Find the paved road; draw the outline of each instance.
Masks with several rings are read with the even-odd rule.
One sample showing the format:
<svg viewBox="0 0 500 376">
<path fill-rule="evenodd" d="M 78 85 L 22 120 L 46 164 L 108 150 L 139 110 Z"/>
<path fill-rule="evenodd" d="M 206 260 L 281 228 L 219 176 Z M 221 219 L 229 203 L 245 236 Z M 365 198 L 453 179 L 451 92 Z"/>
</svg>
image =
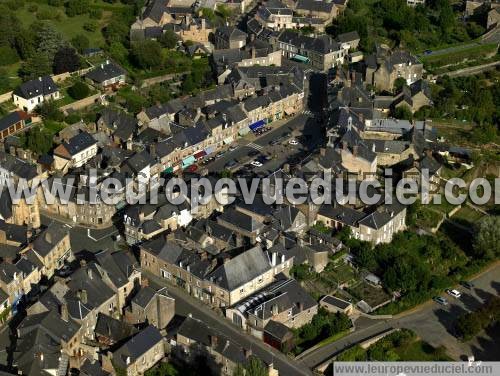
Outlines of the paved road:
<svg viewBox="0 0 500 376">
<path fill-rule="evenodd" d="M 247 348 L 251 348 L 253 353 L 257 355 L 271 353 L 274 357 L 274 367 L 279 370 L 280 375 L 293 376 L 311 376 L 312 372 L 305 366 L 297 362 L 275 349 L 269 346 L 262 341 L 243 332 L 224 318 L 220 316 L 199 301 L 188 295 L 185 291 L 166 283 L 148 273 L 143 274 L 149 278 L 150 285 L 157 288 L 166 286 L 169 293 L 175 300 L 176 307 L 175 308 L 176 314 L 187 317 L 190 313 L 195 318 L 201 320 L 213 328 L 218 330 L 237 343 Z"/>
<path fill-rule="evenodd" d="M 402 327 L 414 330 L 422 339 L 434 346 L 445 346 L 450 356 L 457 360 L 472 355 L 481 360 L 499 360 L 500 344 L 497 337 L 496 342 L 487 333 L 472 341 L 464 343 L 456 339 L 453 327 L 456 319 L 461 313 L 477 309 L 487 299 L 491 296 L 500 294 L 500 263 L 473 280 L 475 287 L 472 291 L 461 287 L 458 289 L 462 292 L 462 296 L 459 300 L 448 296 L 449 306 L 442 306 L 434 302 L 428 302 L 418 310 L 399 319 L 392 320 L 392 324 L 396 327 Z"/>
<path fill-rule="evenodd" d="M 472 43 L 468 43 L 442 49 L 436 50 L 426 54 L 420 54 L 416 56 L 418 57 L 424 57 L 437 56 L 441 55 L 460 51 L 475 47 L 480 45 L 480 43 L 474 42 Z"/>
<path fill-rule="evenodd" d="M 456 360 L 464 359 L 469 355 L 473 355 L 480 360 L 497 360 L 500 353 L 500 344 L 498 340 L 499 328 L 495 328 L 492 332 L 481 335 L 473 341 L 462 343 L 453 335 L 453 326 L 457 317 L 462 313 L 476 309 L 487 299 L 491 296 L 500 294 L 500 262 L 473 280 L 476 287 L 472 290 L 467 290 L 462 287 L 458 288 L 462 293 L 462 297 L 458 299 L 447 297 L 450 304 L 445 307 L 430 301 L 414 310 L 397 316 L 392 319 L 385 321 L 360 318 L 355 323 L 358 330 L 340 340 L 317 349 L 301 357 L 301 361 L 313 368 L 326 361 L 356 343 L 372 337 L 382 331 L 391 328 L 406 328 L 415 331 L 418 336 L 435 347 L 445 346 L 449 355 Z"/>
<path fill-rule="evenodd" d="M 246 136 L 238 141 L 237 149 L 231 152 L 226 152 L 223 156 L 206 166 L 209 171 L 214 173 L 224 170 L 225 166 L 228 162 L 233 160 L 246 164 L 256 158 L 254 157 L 249 157 L 248 154 L 253 151 L 257 151 L 261 154 L 270 156 L 271 160 L 266 163 L 261 167 L 255 167 L 251 170 L 256 174 L 264 176 L 278 169 L 292 157 L 300 153 L 306 156 L 309 151 L 313 150 L 322 139 L 322 128 L 319 122 L 310 115 L 302 114 L 288 120 L 271 123 L 272 130 L 257 138 L 251 135 Z M 285 136 L 288 133 L 292 134 L 289 138 L 301 135 L 305 136 L 305 141 L 302 145 L 293 146 L 288 144 L 288 139 L 283 141 L 280 145 L 273 146 L 269 145 L 271 141 Z"/>
</svg>

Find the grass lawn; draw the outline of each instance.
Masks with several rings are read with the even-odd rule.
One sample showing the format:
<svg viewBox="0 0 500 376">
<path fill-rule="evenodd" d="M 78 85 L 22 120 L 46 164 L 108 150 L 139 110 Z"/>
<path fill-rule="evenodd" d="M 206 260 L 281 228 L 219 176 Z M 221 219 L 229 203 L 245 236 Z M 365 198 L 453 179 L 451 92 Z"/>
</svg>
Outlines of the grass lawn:
<svg viewBox="0 0 500 376">
<path fill-rule="evenodd" d="M 99 8 L 103 10 L 102 18 L 98 20 L 90 18 L 88 14 L 73 17 L 69 17 L 65 14 L 64 7 L 53 7 L 42 1 L 31 0 L 26 2 L 25 6 L 16 12 L 17 16 L 23 24 L 24 27 L 27 27 L 37 20 L 38 22 L 41 15 L 43 19 L 45 14 L 52 14 L 51 19 L 47 20 L 50 23 L 69 40 L 77 35 L 84 35 L 89 39 L 91 47 L 102 47 L 104 44 L 104 39 L 100 30 L 104 27 L 111 16 L 113 11 L 118 11 L 126 9 L 126 5 L 120 3 L 112 4 L 106 3 L 101 0 L 93 0 L 92 8 Z M 94 23 L 98 26 L 95 31 L 88 31 L 83 28 L 86 23 Z M 28 6 L 35 3 L 38 7 L 37 12 L 29 12 Z"/>
<path fill-rule="evenodd" d="M 335 334 L 330 337 L 326 338 L 318 343 L 317 346 L 320 347 L 327 345 L 338 340 L 339 340 L 347 335 L 352 332 L 350 330 L 346 330 Z"/>
<path fill-rule="evenodd" d="M 429 69 L 437 68 L 442 66 L 461 63 L 465 60 L 476 60 L 484 58 L 493 53 L 497 50 L 497 44 L 487 44 L 485 45 L 471 45 L 470 47 L 458 50 L 452 50 L 449 52 L 437 55 L 424 56 L 420 59 L 426 68 Z"/>
<path fill-rule="evenodd" d="M 416 222 L 417 226 L 428 230 L 433 228 L 437 226 L 439 222 L 443 217 L 443 214 L 431 209 L 426 205 L 422 205 L 416 214 Z"/>
<path fill-rule="evenodd" d="M 452 216 L 451 219 L 460 223 L 461 224 L 468 224 L 470 225 L 475 223 L 479 221 L 485 215 L 475 210 L 466 205 L 464 205 L 461 209 Z"/>
<path fill-rule="evenodd" d="M 416 340 L 400 347 L 396 347 L 394 351 L 400 358 L 401 361 L 449 361 L 453 360 L 449 356 L 435 348 L 429 344 L 421 340 Z"/>
<path fill-rule="evenodd" d="M 364 281 L 363 281 L 355 286 L 349 288 L 347 291 L 357 298 L 364 301 L 372 307 L 375 307 L 391 299 L 391 296 L 381 288 L 375 287 Z"/>
</svg>

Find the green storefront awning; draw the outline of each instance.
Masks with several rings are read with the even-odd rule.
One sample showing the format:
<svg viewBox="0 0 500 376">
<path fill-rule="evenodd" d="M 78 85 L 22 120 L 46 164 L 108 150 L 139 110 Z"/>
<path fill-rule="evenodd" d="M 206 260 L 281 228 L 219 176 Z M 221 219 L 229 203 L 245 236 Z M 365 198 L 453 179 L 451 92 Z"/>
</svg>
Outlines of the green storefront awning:
<svg viewBox="0 0 500 376">
<path fill-rule="evenodd" d="M 165 174 L 172 174 L 174 172 L 174 168 L 172 167 L 167 167 L 164 171 Z"/>
<path fill-rule="evenodd" d="M 190 166 L 194 163 L 196 162 L 196 158 L 194 156 L 190 156 L 184 159 L 183 158 L 182 164 L 182 168 L 185 168 Z"/>
<path fill-rule="evenodd" d="M 309 63 L 310 59 L 304 56 L 297 54 L 295 54 L 292 59 L 293 60 L 304 63 Z"/>
</svg>

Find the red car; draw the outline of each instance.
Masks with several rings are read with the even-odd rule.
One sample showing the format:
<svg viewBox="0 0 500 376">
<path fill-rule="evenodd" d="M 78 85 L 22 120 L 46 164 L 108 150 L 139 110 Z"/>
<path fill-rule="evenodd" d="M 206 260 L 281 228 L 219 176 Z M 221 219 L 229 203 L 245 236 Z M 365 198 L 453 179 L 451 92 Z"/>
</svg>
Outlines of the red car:
<svg viewBox="0 0 500 376">
<path fill-rule="evenodd" d="M 194 172 L 198 169 L 198 166 L 196 165 L 192 165 L 188 167 L 184 170 L 187 172 L 193 173 Z"/>
</svg>

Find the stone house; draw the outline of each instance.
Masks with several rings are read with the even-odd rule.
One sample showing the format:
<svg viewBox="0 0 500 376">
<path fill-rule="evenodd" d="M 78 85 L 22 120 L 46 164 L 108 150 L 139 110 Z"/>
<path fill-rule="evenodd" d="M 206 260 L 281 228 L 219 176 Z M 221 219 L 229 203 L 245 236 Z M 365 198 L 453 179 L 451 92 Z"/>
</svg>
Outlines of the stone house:
<svg viewBox="0 0 500 376">
<path fill-rule="evenodd" d="M 42 274 L 49 278 L 53 276 L 56 270 L 60 269 L 64 265 L 66 261 L 70 261 L 73 257 L 68 229 L 56 222 L 52 222 L 39 236 L 38 235 L 25 252 L 29 255 L 34 255 L 42 265 L 41 270 Z"/>
<path fill-rule="evenodd" d="M 115 368 L 128 375 L 142 375 L 162 359 L 165 355 L 165 345 L 164 340 L 158 329 L 150 325 L 135 335 L 116 350 L 103 355 L 102 361 L 104 370 L 111 373 L 116 374 Z"/>
<path fill-rule="evenodd" d="M 243 347 L 205 323 L 192 317 L 187 317 L 179 328 L 176 334 L 176 347 L 173 352 L 174 356 L 193 361 L 200 355 L 207 359 L 206 366 L 210 369 L 217 375 L 231 376 L 239 364 L 245 366 L 250 359 L 254 356 L 251 350 Z M 264 364 L 266 376 L 279 376 L 279 371 L 273 367 L 273 358 L 271 353 L 264 352 L 257 358 Z"/>
<path fill-rule="evenodd" d="M 33 118 L 29 114 L 23 111 L 15 111 L 3 116 L 0 120 L 0 141 L 11 135 L 15 134 L 23 129 L 27 125 L 31 124 Z"/>
<path fill-rule="evenodd" d="M 245 46 L 247 37 L 246 33 L 233 26 L 223 26 L 216 29 L 214 36 L 215 46 L 216 49 L 226 49 L 241 48 Z"/>
<path fill-rule="evenodd" d="M 131 299 L 130 309 L 125 311 L 125 318 L 130 324 L 147 323 L 154 326 L 160 330 L 164 330 L 175 315 L 175 299 L 169 296 L 167 290 L 164 288 L 157 291 L 150 287 L 146 286 L 141 288 L 135 296 Z"/>
<path fill-rule="evenodd" d="M 305 324 L 310 322 L 313 316 L 317 313 L 318 305 L 316 301 L 302 288 L 298 282 L 293 279 L 279 278 L 270 285 L 260 290 L 255 294 L 248 297 L 234 306 L 226 310 L 225 315 L 229 319 L 237 326 L 257 337 L 263 339 L 264 328 L 271 320 L 281 323 L 290 328 L 299 328 Z"/>
<path fill-rule="evenodd" d="M 56 170 L 66 171 L 70 168 L 76 168 L 84 165 L 91 159 L 96 156 L 98 149 L 97 142 L 88 132 L 82 132 L 66 141 L 64 141 L 54 149 L 54 166 Z"/>
</svg>

